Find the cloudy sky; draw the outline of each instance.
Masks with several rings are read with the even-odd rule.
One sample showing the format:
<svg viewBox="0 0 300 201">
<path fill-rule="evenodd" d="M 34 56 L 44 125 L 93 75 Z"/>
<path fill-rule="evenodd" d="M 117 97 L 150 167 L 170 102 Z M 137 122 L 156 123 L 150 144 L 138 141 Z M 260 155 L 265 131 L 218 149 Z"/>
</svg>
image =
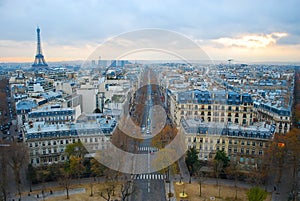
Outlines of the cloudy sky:
<svg viewBox="0 0 300 201">
<path fill-rule="evenodd" d="M 72 60 L 85 59 L 102 43 L 120 34 L 146 28 L 154 28 L 174 31 L 184 35 L 199 45 L 213 60 L 225 60 L 232 58 L 237 61 L 246 62 L 272 61 L 295 62 L 300 62 L 300 17 L 299 12 L 300 0 L 250 0 L 246 1 L 226 0 L 197 0 L 191 1 L 169 0 L 154 0 L 148 1 L 134 0 L 128 1 L 122 0 L 118 1 L 102 0 L 67 0 L 63 1 L 57 0 L 0 0 L 0 22 L 1 26 L 0 37 L 0 62 L 17 61 L 33 61 L 36 49 L 36 29 L 37 25 L 41 28 L 42 46 L 44 55 L 47 61 Z"/>
</svg>

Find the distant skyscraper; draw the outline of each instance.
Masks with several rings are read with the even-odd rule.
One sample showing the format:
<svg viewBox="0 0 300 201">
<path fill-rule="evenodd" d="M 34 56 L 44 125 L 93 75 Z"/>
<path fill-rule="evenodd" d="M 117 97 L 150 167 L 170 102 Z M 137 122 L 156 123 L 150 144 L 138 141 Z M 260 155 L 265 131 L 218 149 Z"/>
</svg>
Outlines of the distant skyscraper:
<svg viewBox="0 0 300 201">
<path fill-rule="evenodd" d="M 41 43 L 40 34 L 40 29 L 41 28 L 37 27 L 37 53 L 35 57 L 34 64 L 33 62 L 32 67 L 46 67 L 49 65 L 46 62 L 42 53 Z"/>
</svg>

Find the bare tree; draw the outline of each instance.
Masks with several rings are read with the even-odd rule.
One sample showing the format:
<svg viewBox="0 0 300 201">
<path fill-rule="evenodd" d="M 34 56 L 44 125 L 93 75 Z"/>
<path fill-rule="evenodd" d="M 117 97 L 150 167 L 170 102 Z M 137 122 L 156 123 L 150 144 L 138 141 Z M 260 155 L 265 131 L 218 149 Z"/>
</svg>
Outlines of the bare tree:
<svg viewBox="0 0 300 201">
<path fill-rule="evenodd" d="M 25 146 L 24 144 L 12 143 L 10 147 L 11 151 L 9 153 L 10 160 L 8 160 L 8 163 L 11 168 L 12 168 L 14 176 L 15 182 L 19 196 L 19 199 L 21 199 L 21 195 L 22 177 L 22 172 L 25 170 L 22 168 L 26 168 L 28 163 L 28 150 Z"/>
<path fill-rule="evenodd" d="M 110 201 L 111 197 L 112 197 L 113 189 L 109 187 L 110 188 L 106 188 L 105 191 L 106 192 L 100 192 L 100 196 L 107 201 Z"/>
<path fill-rule="evenodd" d="M 220 198 L 220 190 L 219 179 L 220 175 L 223 170 L 223 162 L 220 160 L 214 160 L 214 165 L 213 163 L 214 168 L 214 172 L 216 177 L 216 182 L 218 189 L 218 195 Z"/>
<path fill-rule="evenodd" d="M 122 184 L 121 185 L 121 200 L 124 201 L 128 200 L 129 196 L 134 193 L 133 184 L 132 186 L 132 181 L 127 181 Z"/>
<path fill-rule="evenodd" d="M 238 178 L 240 175 L 240 166 L 238 162 L 236 161 L 230 161 L 230 163 L 228 167 L 227 167 L 225 171 L 226 171 L 227 175 L 234 180 L 235 194 L 235 200 L 237 200 L 237 195 L 238 191 L 237 184 Z"/>
<path fill-rule="evenodd" d="M 59 183 L 66 191 L 66 195 L 67 197 L 65 198 L 69 199 L 69 191 L 71 184 L 71 177 L 70 166 L 68 162 L 66 162 L 66 164 L 60 169 L 61 175 L 61 177 L 59 179 Z"/>
<path fill-rule="evenodd" d="M 8 159 L 7 155 L 8 151 L 8 147 L 6 146 L 0 146 L 0 173 L 1 177 L 0 182 L 1 193 L 0 196 L 0 200 L 6 201 L 7 199 L 7 193 L 8 175 L 8 165 L 7 163 Z M 1 141 L 0 143 L 1 145 Z"/>
<path fill-rule="evenodd" d="M 202 166 L 201 162 L 198 162 L 194 164 L 194 171 L 196 172 L 194 172 L 198 182 L 199 186 L 199 195 L 201 198 L 202 194 L 202 185 L 203 183 L 206 179 L 206 174 L 205 172 L 201 170 Z"/>
</svg>

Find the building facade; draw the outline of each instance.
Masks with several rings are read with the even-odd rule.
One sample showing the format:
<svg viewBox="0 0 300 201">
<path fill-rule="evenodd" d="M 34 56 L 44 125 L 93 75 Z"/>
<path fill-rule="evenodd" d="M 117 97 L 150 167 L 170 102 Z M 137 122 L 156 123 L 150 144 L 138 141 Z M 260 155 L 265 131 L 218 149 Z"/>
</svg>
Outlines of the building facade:
<svg viewBox="0 0 300 201">
<path fill-rule="evenodd" d="M 253 106 L 253 101 L 250 94 L 239 94 L 235 92 L 220 91 L 216 91 L 210 92 L 211 91 L 191 90 L 193 91 L 180 92 L 176 94 L 171 94 L 168 99 L 170 107 L 170 111 L 171 117 L 175 123 L 179 126 L 182 119 L 199 119 L 204 122 L 209 122 L 232 123 L 242 125 L 252 125 L 254 117 Z"/>
<path fill-rule="evenodd" d="M 195 147 L 199 152 L 199 160 L 212 160 L 216 151 L 221 150 L 225 151 L 231 160 L 241 163 L 240 164 L 245 168 L 256 166 L 260 161 L 264 153 L 264 149 L 267 148 L 269 143 L 273 138 L 275 131 L 275 125 L 270 125 L 261 123 L 246 127 L 235 124 L 209 123 L 203 122 L 189 118 L 188 120 L 182 120 L 180 130 L 185 136 L 186 145 L 188 148 Z"/>
<path fill-rule="evenodd" d="M 106 117 L 108 118 L 99 118 L 94 122 L 68 123 L 60 124 L 49 124 L 43 121 L 40 121 L 25 123 L 22 129 L 23 138 L 24 142 L 29 148 L 29 153 L 30 161 L 33 166 L 45 165 L 55 163 L 63 162 L 67 160 L 67 156 L 65 150 L 68 144 L 78 142 L 82 142 L 86 149 L 91 153 L 101 150 L 106 149 L 111 139 L 111 136 L 116 125 L 116 122 L 114 118 Z"/>
</svg>

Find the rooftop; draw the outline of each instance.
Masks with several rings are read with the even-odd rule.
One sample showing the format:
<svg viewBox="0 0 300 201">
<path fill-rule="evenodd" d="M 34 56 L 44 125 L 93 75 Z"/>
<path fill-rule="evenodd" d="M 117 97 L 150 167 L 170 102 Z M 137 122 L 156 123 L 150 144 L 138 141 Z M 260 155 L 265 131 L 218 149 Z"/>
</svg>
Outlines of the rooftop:
<svg viewBox="0 0 300 201">
<path fill-rule="evenodd" d="M 212 122 L 201 122 L 200 120 L 190 119 L 186 119 L 188 120 L 183 120 L 182 119 L 181 124 L 184 129 L 186 134 L 200 134 L 213 135 L 232 136 L 236 136 L 252 138 L 256 138 L 267 139 L 272 137 L 275 131 L 275 125 L 270 125 L 263 123 L 256 124 L 251 126 L 242 126 L 235 124 L 228 124 Z"/>
</svg>

